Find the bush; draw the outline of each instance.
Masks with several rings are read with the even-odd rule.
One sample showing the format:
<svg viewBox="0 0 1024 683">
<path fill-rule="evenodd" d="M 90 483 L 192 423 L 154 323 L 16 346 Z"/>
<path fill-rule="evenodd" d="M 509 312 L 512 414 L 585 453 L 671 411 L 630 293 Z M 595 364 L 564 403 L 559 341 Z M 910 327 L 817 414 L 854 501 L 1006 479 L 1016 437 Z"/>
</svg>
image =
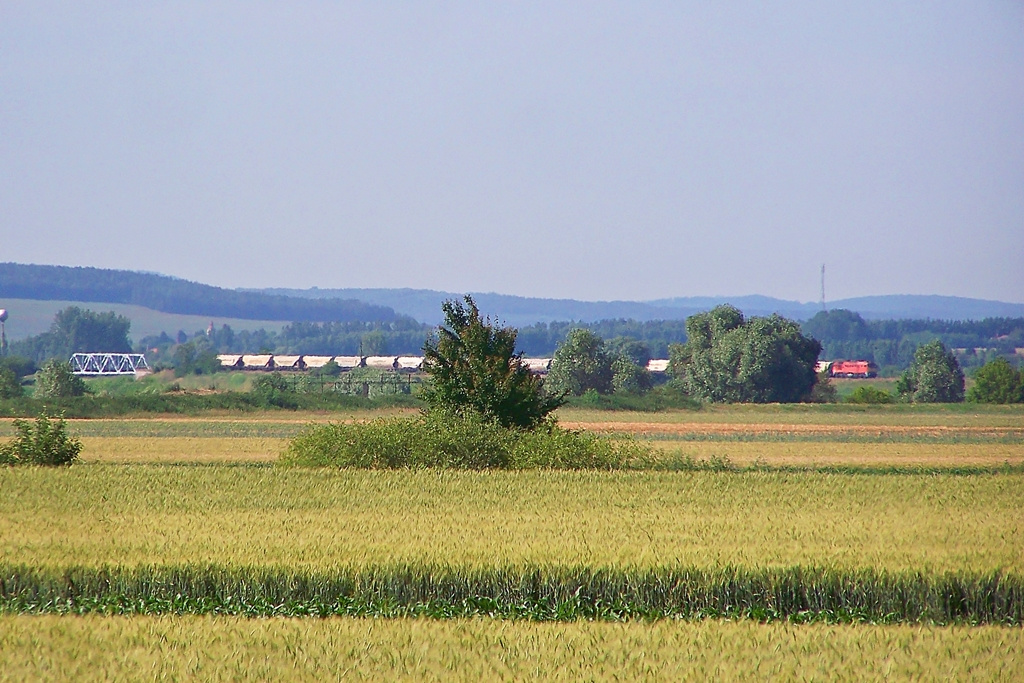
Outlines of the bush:
<svg viewBox="0 0 1024 683">
<path fill-rule="evenodd" d="M 914 360 L 909 369 L 903 373 L 897 382 L 897 390 L 901 397 L 916 403 L 947 403 L 962 402 L 964 398 L 964 374 L 955 356 L 941 341 L 936 340 L 919 346 L 915 352 Z"/>
<path fill-rule="evenodd" d="M 37 375 L 35 392 L 35 396 L 42 398 L 64 398 L 84 395 L 88 390 L 82 378 L 73 374 L 70 364 L 54 358 L 47 361 Z"/>
<path fill-rule="evenodd" d="M 975 383 L 967 396 L 967 400 L 973 402 L 1003 404 L 1024 402 L 1024 377 L 1020 371 L 1016 369 L 1003 357 L 999 357 L 978 369 L 974 375 Z"/>
<path fill-rule="evenodd" d="M 295 409 L 298 405 L 295 389 L 282 374 L 276 372 L 262 375 L 255 379 L 252 386 L 252 393 L 263 406 Z"/>
<path fill-rule="evenodd" d="M 0 368 L 10 369 L 18 380 L 33 374 L 37 371 L 37 367 L 32 359 L 20 356 L 5 356 L 0 359 Z"/>
<path fill-rule="evenodd" d="M 894 399 L 893 395 L 889 393 L 872 386 L 861 386 L 854 390 L 850 395 L 846 397 L 845 402 L 855 404 L 886 404 L 893 403 Z"/>
<path fill-rule="evenodd" d="M 19 380 L 14 371 L 6 367 L 0 366 L 0 399 L 4 399 L 17 398 L 23 396 L 23 389 Z"/>
<path fill-rule="evenodd" d="M 15 465 L 23 464 L 53 466 L 70 465 L 78 458 L 82 445 L 79 440 L 68 436 L 63 416 L 52 421 L 44 412 L 36 418 L 34 425 L 25 420 L 15 420 L 13 425 L 17 433 L 15 440 L 0 446 L 0 464 Z"/>
<path fill-rule="evenodd" d="M 473 413 L 459 415 L 432 410 L 429 414 L 413 418 L 383 418 L 363 423 L 310 425 L 291 441 L 281 460 L 282 465 L 380 469 L 431 467 L 459 469 L 616 469 L 643 465 L 650 454 L 634 440 L 612 440 L 560 428 L 550 421 L 535 429 L 507 428 Z"/>
<path fill-rule="evenodd" d="M 838 400 L 838 392 L 835 386 L 832 384 L 829 372 L 826 370 L 817 374 L 817 378 L 808 399 L 812 403 L 836 403 Z"/>
</svg>

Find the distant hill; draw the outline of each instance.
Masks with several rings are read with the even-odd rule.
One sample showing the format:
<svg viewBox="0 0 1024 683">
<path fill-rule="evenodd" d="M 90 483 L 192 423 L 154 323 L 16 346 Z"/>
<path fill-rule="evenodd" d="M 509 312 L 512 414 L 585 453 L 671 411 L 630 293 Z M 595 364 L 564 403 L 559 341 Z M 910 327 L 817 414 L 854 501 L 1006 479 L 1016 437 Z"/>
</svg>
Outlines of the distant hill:
<svg viewBox="0 0 1024 683">
<path fill-rule="evenodd" d="M 505 324 L 520 327 L 536 323 L 572 320 L 586 322 L 611 319 L 628 318 L 642 321 L 679 318 L 678 309 L 627 301 L 589 302 L 566 299 L 533 298 L 489 293 L 472 293 L 483 314 L 496 317 Z M 263 289 L 259 292 L 294 297 L 349 297 L 392 308 L 399 313 L 432 325 L 440 323 L 443 318 L 441 307 L 443 300 L 461 298 L 461 294 L 432 290 L 408 289 L 302 289 Z"/>
<path fill-rule="evenodd" d="M 289 289 L 236 290 L 215 287 L 158 274 L 92 268 L 0 263 L 0 308 L 7 299 L 133 305 L 159 312 L 219 321 L 232 320 L 294 322 L 393 322 L 403 315 L 431 325 L 442 322 L 441 302 L 461 296 L 457 293 L 420 289 Z M 807 320 L 820 310 L 820 304 L 795 302 L 755 295 L 731 297 L 684 297 L 641 302 L 621 301 L 590 302 L 567 299 L 534 298 L 490 293 L 473 293 L 483 313 L 515 327 L 560 321 L 595 322 L 603 320 L 631 319 L 642 322 L 657 320 L 679 320 L 722 303 L 734 304 L 747 315 L 766 315 L 776 312 L 793 319 Z M 977 320 L 989 317 L 1024 317 L 1024 304 L 940 296 L 895 295 L 857 298 L 829 302 L 829 309 L 846 308 L 860 313 L 865 319 L 906 319 Z M 133 326 L 133 335 L 142 330 Z M 184 320 L 174 324 L 190 324 Z"/>
<path fill-rule="evenodd" d="M 852 298 L 828 302 L 828 309 L 845 309 L 857 312 L 865 319 L 926 319 L 949 320 L 977 320 L 993 317 L 1024 317 L 1024 304 L 958 297 L 931 295 L 886 295 Z M 810 318 L 822 309 L 820 303 L 800 303 L 755 295 L 738 297 L 693 297 L 657 300 L 645 303 L 688 310 L 700 309 L 705 310 L 721 303 L 731 303 L 748 314 L 763 315 L 767 313 L 776 312 L 791 318 L 801 320 Z"/>
<path fill-rule="evenodd" d="M 130 337 L 134 343 L 149 335 L 159 335 L 162 331 L 174 336 L 180 329 L 190 335 L 206 329 L 212 321 L 217 329 L 227 323 L 234 332 L 262 330 L 278 332 L 289 322 L 284 321 L 256 320 L 190 315 L 162 312 L 135 305 L 103 302 L 89 302 L 58 300 L 35 300 L 0 297 L 0 307 L 8 310 L 11 316 L 6 322 L 6 336 L 12 342 L 49 331 L 57 312 L 69 306 L 76 306 L 98 312 L 112 311 L 131 319 Z"/>
<path fill-rule="evenodd" d="M 363 321 L 370 322 L 390 322 L 398 317 L 394 310 L 382 305 L 335 297 L 297 298 L 251 291 L 225 289 L 156 274 L 94 268 L 0 263 L 0 298 L 129 304 L 167 313 L 208 317 L 274 321 L 335 322 Z"/>
<path fill-rule="evenodd" d="M 482 312 L 517 327 L 543 322 L 567 321 L 592 322 L 615 319 L 630 319 L 641 321 L 681 319 L 723 303 L 729 303 L 739 308 L 747 315 L 766 315 L 777 313 L 796 320 L 807 320 L 821 310 L 821 303 L 803 303 L 756 295 L 729 297 L 687 297 L 638 302 L 620 301 L 600 302 L 522 297 L 489 293 L 472 293 Z M 1024 304 L 1020 304 L 955 297 L 915 295 L 893 295 L 855 298 L 829 302 L 829 309 L 845 308 L 856 311 L 867 319 L 910 319 L 975 320 L 991 317 L 1024 317 Z M 399 313 L 429 324 L 438 324 L 442 319 L 440 306 L 444 300 L 461 297 L 457 293 L 420 289 L 267 289 L 258 291 L 284 296 L 313 298 L 330 297 L 353 298 L 391 308 Z"/>
</svg>

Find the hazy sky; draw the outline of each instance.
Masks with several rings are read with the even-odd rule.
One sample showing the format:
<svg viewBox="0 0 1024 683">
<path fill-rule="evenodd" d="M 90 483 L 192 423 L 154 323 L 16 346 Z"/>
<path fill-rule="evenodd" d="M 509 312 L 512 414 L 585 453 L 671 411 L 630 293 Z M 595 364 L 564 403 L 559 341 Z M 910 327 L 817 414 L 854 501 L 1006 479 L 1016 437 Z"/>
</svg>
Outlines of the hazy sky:
<svg viewBox="0 0 1024 683">
<path fill-rule="evenodd" d="M 598 300 L 757 293 L 805 301 L 818 299 L 820 264 L 827 264 L 827 298 L 896 293 L 957 295 L 1024 302 L 1024 4 L 1018 0 L 802 2 L 305 2 L 0 2 L 0 260 L 149 270 L 228 287 L 414 287 Z"/>
</svg>

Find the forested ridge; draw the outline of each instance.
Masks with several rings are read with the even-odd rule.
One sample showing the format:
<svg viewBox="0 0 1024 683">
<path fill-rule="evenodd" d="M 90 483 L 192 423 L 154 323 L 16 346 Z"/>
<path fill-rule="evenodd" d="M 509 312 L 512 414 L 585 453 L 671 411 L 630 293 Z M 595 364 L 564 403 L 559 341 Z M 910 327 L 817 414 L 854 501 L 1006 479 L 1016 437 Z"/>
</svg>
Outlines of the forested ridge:
<svg viewBox="0 0 1024 683">
<path fill-rule="evenodd" d="M 157 274 L 83 267 L 0 263 L 0 296 L 12 298 L 130 304 L 142 306 L 161 312 L 259 320 L 316 321 L 392 321 L 400 317 L 391 309 L 354 300 L 336 299 L 306 299 L 226 289 Z"/>
</svg>

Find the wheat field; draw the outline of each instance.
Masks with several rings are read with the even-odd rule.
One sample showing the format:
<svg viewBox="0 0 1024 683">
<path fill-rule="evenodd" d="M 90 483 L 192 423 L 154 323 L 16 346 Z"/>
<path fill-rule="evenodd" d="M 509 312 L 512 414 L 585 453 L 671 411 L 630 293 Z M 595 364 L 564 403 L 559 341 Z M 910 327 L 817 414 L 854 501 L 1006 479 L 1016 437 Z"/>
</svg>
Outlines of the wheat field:
<svg viewBox="0 0 1024 683">
<path fill-rule="evenodd" d="M 749 567 L 808 566 L 933 571 L 956 570 L 1022 572 L 1024 562 L 1024 475 L 1015 473 L 980 476 L 935 475 L 865 475 L 777 472 L 503 472 L 295 470 L 263 466 L 81 465 L 65 470 L 0 468 L 0 561 L 39 566 L 81 566 L 205 563 L 322 569 L 402 563 L 475 567 L 532 565 Z"/>
<path fill-rule="evenodd" d="M 610 623 L 579 622 L 551 624 L 483 619 L 456 620 L 390 619 L 245 619 L 222 617 L 110 617 L 0 616 L 0 680 L 123 680 L 127 679 L 278 680 L 611 680 L 1017 680 L 1024 665 L 1024 631 L 1018 628 L 760 624 L 711 620 Z"/>
</svg>

